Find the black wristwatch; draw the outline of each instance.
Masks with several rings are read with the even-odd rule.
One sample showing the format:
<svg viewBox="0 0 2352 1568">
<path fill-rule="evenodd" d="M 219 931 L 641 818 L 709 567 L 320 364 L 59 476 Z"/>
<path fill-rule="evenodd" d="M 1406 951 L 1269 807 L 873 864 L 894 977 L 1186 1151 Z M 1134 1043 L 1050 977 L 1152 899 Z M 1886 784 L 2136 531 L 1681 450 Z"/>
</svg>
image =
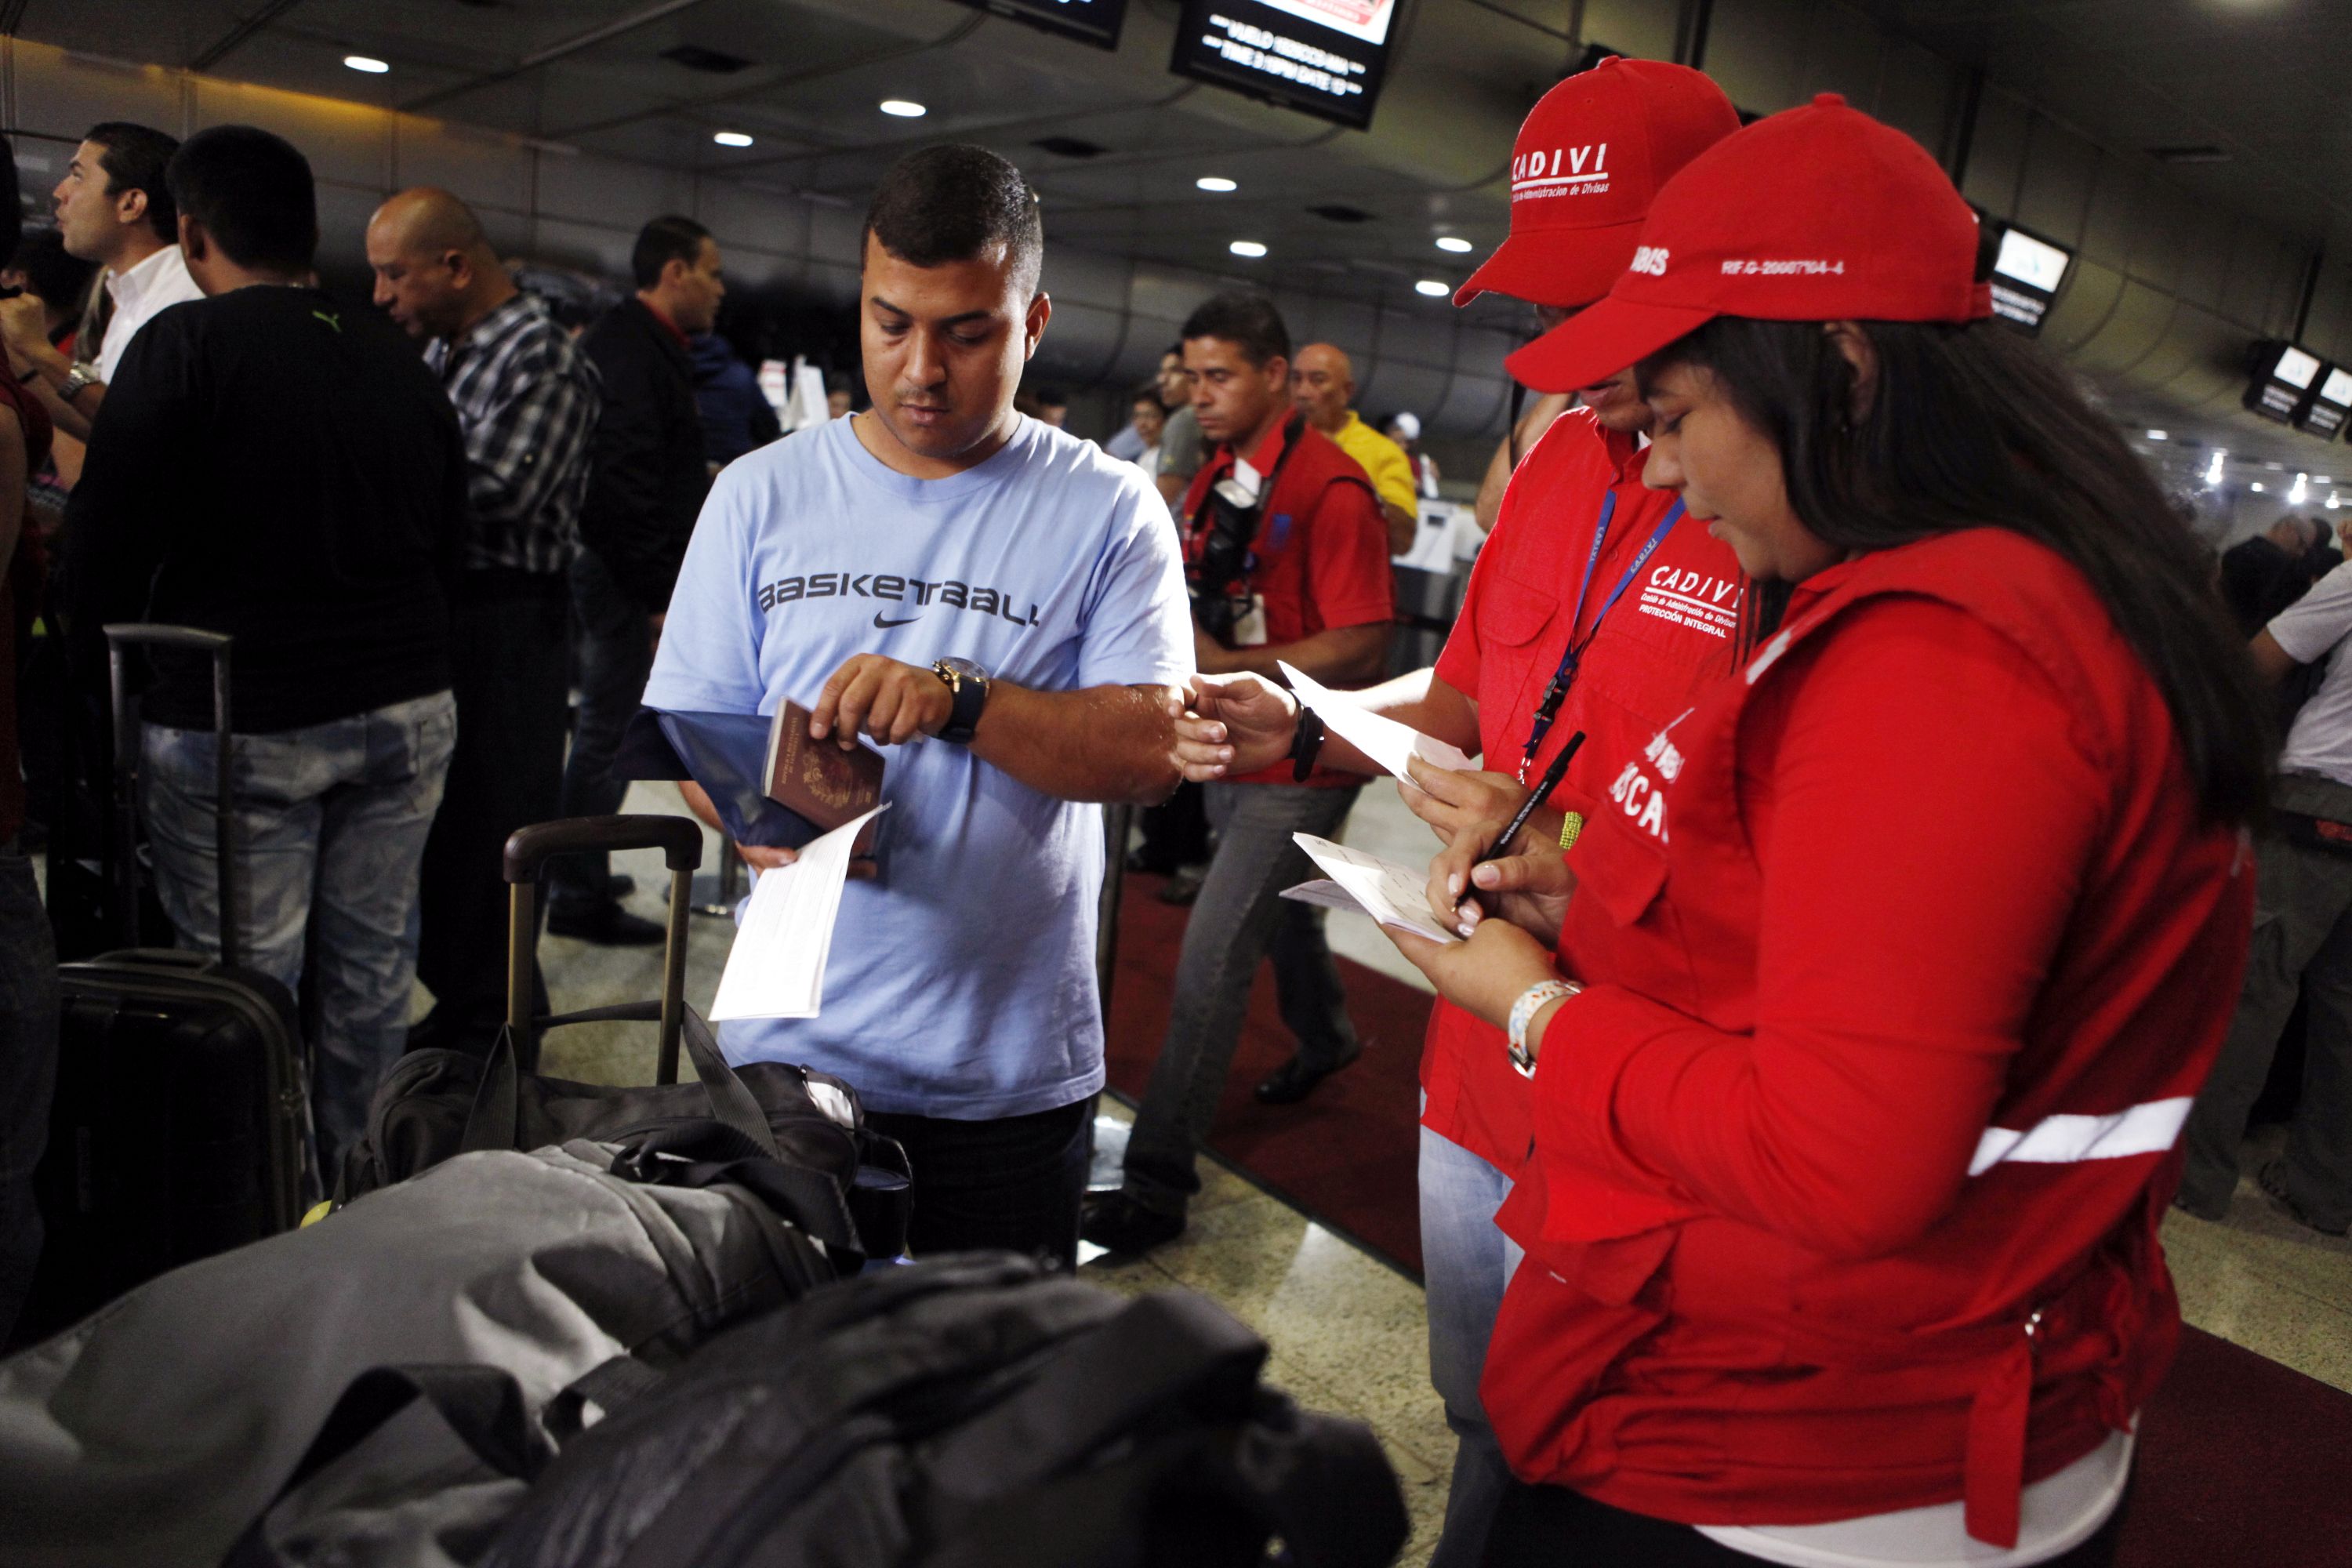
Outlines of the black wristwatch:
<svg viewBox="0 0 2352 1568">
<path fill-rule="evenodd" d="M 1312 773 L 1326 736 L 1325 726 L 1318 714 L 1301 703 L 1288 755 L 1293 766 L 1294 782 L 1305 782 Z"/>
<path fill-rule="evenodd" d="M 952 700 L 951 714 L 946 726 L 939 733 L 938 738 L 957 744 L 969 744 L 972 740 L 992 683 L 987 673 L 971 660 L 952 658 L 936 660 L 931 670 L 949 687 Z"/>
</svg>

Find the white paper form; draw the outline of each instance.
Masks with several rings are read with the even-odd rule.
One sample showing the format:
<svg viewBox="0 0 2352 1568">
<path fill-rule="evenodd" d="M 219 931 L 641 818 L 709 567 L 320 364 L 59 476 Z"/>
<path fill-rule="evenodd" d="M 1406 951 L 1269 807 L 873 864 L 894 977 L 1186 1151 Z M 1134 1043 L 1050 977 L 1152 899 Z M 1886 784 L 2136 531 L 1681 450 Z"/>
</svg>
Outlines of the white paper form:
<svg viewBox="0 0 2352 1568">
<path fill-rule="evenodd" d="M 1339 735 L 1399 779 L 1412 783 L 1406 762 L 1416 754 L 1427 764 L 1455 771 L 1474 770 L 1477 764 L 1454 746 L 1421 733 L 1402 723 L 1362 708 L 1346 693 L 1327 689 L 1286 662 L 1277 662 L 1300 704 L 1314 710 L 1329 732 Z"/>
<path fill-rule="evenodd" d="M 856 837 L 866 823 L 890 805 L 886 803 L 805 845 L 793 863 L 760 873 L 754 883 L 719 983 L 709 1016 L 713 1019 L 815 1017 L 821 1008 L 823 983 L 840 900 Z"/>
<path fill-rule="evenodd" d="M 1294 840 L 1348 897 L 1357 910 L 1382 924 L 1402 929 L 1433 942 L 1450 943 L 1461 940 L 1455 933 L 1440 929 L 1432 921 L 1427 907 L 1426 875 L 1421 872 L 1308 834 L 1294 833 Z M 1287 890 L 1285 896 L 1335 908 L 1318 890 L 1327 884 L 1309 882 Z"/>
</svg>

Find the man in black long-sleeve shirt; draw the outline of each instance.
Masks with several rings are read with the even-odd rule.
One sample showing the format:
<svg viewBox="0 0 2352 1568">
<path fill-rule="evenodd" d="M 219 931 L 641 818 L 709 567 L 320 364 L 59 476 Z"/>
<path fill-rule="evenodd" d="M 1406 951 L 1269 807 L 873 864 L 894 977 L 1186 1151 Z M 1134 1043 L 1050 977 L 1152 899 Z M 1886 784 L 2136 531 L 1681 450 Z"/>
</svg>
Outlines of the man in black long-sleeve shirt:
<svg viewBox="0 0 2352 1568">
<path fill-rule="evenodd" d="M 167 309 L 142 329 L 101 410 L 68 513 L 65 600 L 75 646 L 93 675 L 104 670 L 103 623 L 143 619 L 199 626 L 232 635 L 233 789 L 243 877 L 237 919 L 247 963 L 295 987 L 302 978 L 306 931 L 316 931 L 320 1017 L 313 1095 L 322 1155 L 331 1162 L 360 1130 L 377 1078 L 403 1047 L 416 955 L 412 927 L 421 858 L 455 740 L 447 638 L 467 498 L 465 449 L 447 397 L 389 327 L 306 286 L 317 234 L 311 172 L 293 146 L 252 126 L 223 126 L 188 139 L 168 168 L 186 263 L 206 298 Z M 144 812 L 163 902 L 185 946 L 216 953 L 221 925 L 213 825 L 215 742 L 208 661 L 159 654 L 143 708 Z"/>
<path fill-rule="evenodd" d="M 623 727 L 637 708 L 652 664 L 652 648 L 709 481 L 688 338 L 712 330 L 724 290 L 718 247 L 707 230 L 688 217 L 664 216 L 646 225 L 635 243 L 631 262 L 637 292 L 598 321 L 582 341 L 602 380 L 604 408 L 591 449 L 590 482 L 581 517 L 582 551 L 571 569 L 580 659 L 581 698 L 577 725 L 563 780 L 562 813 L 566 817 L 617 812 L 626 789 L 611 771 Z M 664 928 L 620 908 L 605 856 L 563 858 L 555 864 L 548 920 L 551 932 L 605 943 L 646 944 L 661 941 Z"/>
</svg>

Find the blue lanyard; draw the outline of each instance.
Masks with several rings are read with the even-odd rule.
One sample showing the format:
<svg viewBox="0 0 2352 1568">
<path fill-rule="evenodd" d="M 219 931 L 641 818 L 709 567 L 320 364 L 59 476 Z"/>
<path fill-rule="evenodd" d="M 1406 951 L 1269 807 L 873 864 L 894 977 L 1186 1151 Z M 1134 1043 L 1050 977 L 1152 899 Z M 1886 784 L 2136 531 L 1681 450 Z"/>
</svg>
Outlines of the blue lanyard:
<svg viewBox="0 0 2352 1568">
<path fill-rule="evenodd" d="M 1612 488 L 1604 497 L 1576 602 L 1569 623 L 1570 641 L 1536 713 L 1519 769 L 1519 781 L 1525 784 L 1535 759 L 1574 679 L 1582 655 L 1606 618 L 1686 509 L 1679 497 L 1666 512 L 1603 602 L 1591 628 L 1580 639 L 1575 632 L 1612 521 L 1618 496 Z"/>
</svg>

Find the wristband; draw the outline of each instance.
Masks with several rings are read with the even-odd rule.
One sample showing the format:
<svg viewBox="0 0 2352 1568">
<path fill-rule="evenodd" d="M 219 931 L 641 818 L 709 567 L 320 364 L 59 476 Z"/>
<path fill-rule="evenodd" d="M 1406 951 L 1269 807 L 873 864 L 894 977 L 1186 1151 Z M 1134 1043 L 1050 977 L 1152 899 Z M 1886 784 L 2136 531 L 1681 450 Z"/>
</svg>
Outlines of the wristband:
<svg viewBox="0 0 2352 1568">
<path fill-rule="evenodd" d="M 1293 782 L 1304 782 L 1313 771 L 1326 735 L 1324 723 L 1312 710 L 1301 704 L 1288 756 L 1293 763 Z"/>
<path fill-rule="evenodd" d="M 1524 1077 L 1533 1078 L 1537 1060 L 1526 1046 L 1526 1034 L 1537 1012 L 1552 1001 L 1575 996 L 1583 987 L 1576 982 L 1555 979 L 1538 983 L 1528 988 L 1513 1004 L 1507 1021 L 1507 1048 L 1514 1068 Z"/>
</svg>

